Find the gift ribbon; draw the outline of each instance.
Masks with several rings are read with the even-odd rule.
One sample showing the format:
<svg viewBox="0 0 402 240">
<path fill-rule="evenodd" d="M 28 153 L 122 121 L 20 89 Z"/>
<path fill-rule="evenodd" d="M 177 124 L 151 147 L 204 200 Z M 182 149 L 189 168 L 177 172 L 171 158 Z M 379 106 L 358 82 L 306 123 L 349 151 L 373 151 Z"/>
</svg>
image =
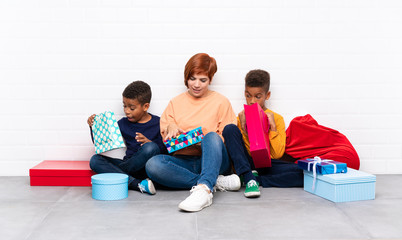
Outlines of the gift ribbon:
<svg viewBox="0 0 402 240">
<path fill-rule="evenodd" d="M 334 160 L 322 160 L 320 157 L 316 156 L 315 158 L 314 156 L 313 162 L 308 162 L 308 171 L 310 171 L 310 165 L 313 164 L 313 170 L 312 168 L 313 174 L 313 182 L 312 191 L 316 190 L 315 189 L 316 177 L 316 165 L 319 164 L 326 162 L 324 163 L 332 164 L 334 167 L 334 175 L 337 171 L 337 169 L 336 164 L 332 163 L 329 163 Z"/>
</svg>

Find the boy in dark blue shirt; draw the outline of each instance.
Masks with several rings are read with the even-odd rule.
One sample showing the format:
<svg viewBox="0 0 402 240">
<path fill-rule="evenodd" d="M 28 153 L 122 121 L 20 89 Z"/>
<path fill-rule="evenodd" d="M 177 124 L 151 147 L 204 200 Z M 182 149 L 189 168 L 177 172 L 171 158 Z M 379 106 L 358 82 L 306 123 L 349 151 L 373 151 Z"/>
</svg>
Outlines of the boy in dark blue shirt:
<svg viewBox="0 0 402 240">
<path fill-rule="evenodd" d="M 128 85 L 123 92 L 123 104 L 126 117 L 118 121 L 119 127 L 127 147 L 125 158 L 121 159 L 113 158 L 96 154 L 90 159 L 90 168 L 97 173 L 124 173 L 129 175 L 128 187 L 132 190 L 138 190 L 142 192 L 146 192 L 152 195 L 156 193 L 155 187 L 150 179 L 148 179 L 145 170 L 145 165 L 150 158 L 158 154 L 166 152 L 166 148 L 163 143 L 160 133 L 160 128 L 159 117 L 151 114 L 147 112 L 149 107 L 152 94 L 150 86 L 146 83 L 142 81 L 135 81 Z M 89 117 L 87 121 L 90 127 L 92 126 L 96 115 L 94 114 Z"/>
</svg>

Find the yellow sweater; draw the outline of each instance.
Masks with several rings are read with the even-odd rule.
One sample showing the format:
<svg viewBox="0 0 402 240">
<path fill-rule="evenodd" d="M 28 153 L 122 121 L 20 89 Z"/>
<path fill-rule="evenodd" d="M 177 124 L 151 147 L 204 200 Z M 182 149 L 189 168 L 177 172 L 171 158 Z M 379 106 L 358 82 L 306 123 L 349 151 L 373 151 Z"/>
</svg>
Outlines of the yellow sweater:
<svg viewBox="0 0 402 240">
<path fill-rule="evenodd" d="M 274 118 L 276 126 L 277 131 L 269 131 L 270 146 L 270 150 L 271 158 L 274 159 L 278 159 L 282 157 L 285 151 L 286 138 L 285 125 L 284 120 L 282 116 L 268 109 L 265 110 L 266 113 L 270 112 L 274 114 Z M 246 148 L 249 154 L 250 154 L 250 145 L 247 133 L 245 133 L 241 127 L 240 120 L 241 119 L 237 118 L 237 124 L 239 128 L 241 131 Z"/>
<path fill-rule="evenodd" d="M 173 98 L 164 111 L 160 119 L 160 124 L 161 134 L 163 138 L 166 136 L 165 130 L 170 123 L 176 124 L 180 128 L 185 131 L 188 131 L 198 127 L 202 127 L 203 134 L 205 135 L 210 132 L 216 132 L 223 140 L 222 133 L 224 127 L 228 124 L 236 124 L 236 116 L 232 108 L 230 101 L 224 96 L 214 91 L 209 90 L 205 97 L 200 98 L 196 98 L 190 95 L 187 91 Z M 200 148 L 190 146 L 176 152 L 176 154 L 189 155 L 200 155 Z"/>
</svg>

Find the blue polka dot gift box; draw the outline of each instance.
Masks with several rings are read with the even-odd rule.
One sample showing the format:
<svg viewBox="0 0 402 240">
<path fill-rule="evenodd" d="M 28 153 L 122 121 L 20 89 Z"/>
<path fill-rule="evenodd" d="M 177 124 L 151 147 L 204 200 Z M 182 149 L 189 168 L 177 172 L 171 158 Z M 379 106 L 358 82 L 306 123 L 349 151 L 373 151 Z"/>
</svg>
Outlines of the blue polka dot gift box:
<svg viewBox="0 0 402 240">
<path fill-rule="evenodd" d="M 180 135 L 176 138 L 172 138 L 171 140 L 165 140 L 164 143 L 169 153 L 171 153 L 195 144 L 201 142 L 204 137 L 201 126 L 197 128 L 189 131 Z"/>
<path fill-rule="evenodd" d="M 91 177 L 92 185 L 92 197 L 97 200 L 119 200 L 124 199 L 128 197 L 128 175 L 119 173 L 103 173 L 101 174 L 96 174 Z"/>
<path fill-rule="evenodd" d="M 95 149 L 96 154 L 100 154 L 111 150 L 126 147 L 117 122 L 114 113 L 110 111 L 106 111 L 95 116 L 94 122 L 92 126 L 92 130 Z"/>
</svg>

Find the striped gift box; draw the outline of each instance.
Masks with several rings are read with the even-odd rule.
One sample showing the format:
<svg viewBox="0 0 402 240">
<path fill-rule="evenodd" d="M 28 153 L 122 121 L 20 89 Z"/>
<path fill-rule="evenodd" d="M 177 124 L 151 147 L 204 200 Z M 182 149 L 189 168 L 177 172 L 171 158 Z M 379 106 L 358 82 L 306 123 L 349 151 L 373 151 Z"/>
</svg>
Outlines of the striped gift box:
<svg viewBox="0 0 402 240">
<path fill-rule="evenodd" d="M 349 168 L 348 167 L 347 173 L 343 173 L 322 175 L 317 175 L 316 179 L 315 188 L 313 188 L 314 177 L 312 172 L 304 171 L 304 190 L 311 193 L 319 196 L 334 202 L 342 202 L 366 200 L 371 200 L 375 198 L 375 190 L 376 176 L 371 174 Z"/>
</svg>

